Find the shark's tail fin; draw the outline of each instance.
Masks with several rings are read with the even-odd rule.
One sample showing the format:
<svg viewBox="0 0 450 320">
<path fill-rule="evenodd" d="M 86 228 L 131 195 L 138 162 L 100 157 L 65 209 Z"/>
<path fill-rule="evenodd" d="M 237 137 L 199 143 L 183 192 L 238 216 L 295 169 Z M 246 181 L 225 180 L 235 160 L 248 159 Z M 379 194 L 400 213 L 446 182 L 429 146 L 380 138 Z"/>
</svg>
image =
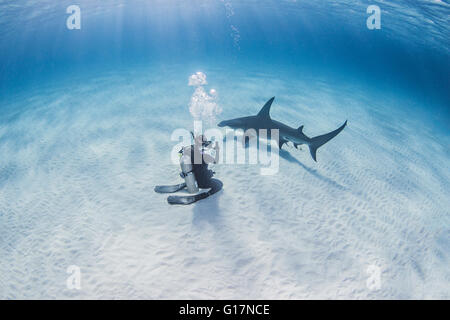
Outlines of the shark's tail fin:
<svg viewBox="0 0 450 320">
<path fill-rule="evenodd" d="M 312 158 L 316 161 L 316 155 L 317 149 L 326 143 L 337 135 L 344 129 L 347 124 L 347 120 L 342 126 L 335 130 L 329 133 L 315 137 L 311 138 L 311 143 L 310 141 L 309 147 Z"/>
</svg>

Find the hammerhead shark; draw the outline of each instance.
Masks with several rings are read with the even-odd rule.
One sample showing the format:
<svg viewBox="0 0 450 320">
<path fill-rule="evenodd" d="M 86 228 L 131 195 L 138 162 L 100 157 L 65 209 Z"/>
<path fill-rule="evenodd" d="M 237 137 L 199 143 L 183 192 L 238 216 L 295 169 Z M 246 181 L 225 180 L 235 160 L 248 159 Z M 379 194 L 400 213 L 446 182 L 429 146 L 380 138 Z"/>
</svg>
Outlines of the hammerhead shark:
<svg viewBox="0 0 450 320">
<path fill-rule="evenodd" d="M 278 121 L 270 119 L 270 109 L 275 97 L 271 97 L 256 116 L 250 116 L 221 121 L 218 125 L 219 127 L 223 127 L 227 126 L 233 129 L 242 129 L 246 131 L 249 129 L 254 129 L 257 133 L 261 129 L 265 129 L 268 131 L 274 129 L 279 129 L 279 138 L 278 145 L 280 150 L 284 144 L 288 142 L 293 142 L 294 147 L 298 148 L 298 146 L 304 144 L 308 145 L 311 155 L 314 161 L 317 161 L 316 157 L 317 149 L 339 134 L 345 127 L 347 125 L 347 121 L 337 129 L 326 134 L 310 138 L 303 133 L 303 125 L 296 129 L 288 126 Z"/>
</svg>

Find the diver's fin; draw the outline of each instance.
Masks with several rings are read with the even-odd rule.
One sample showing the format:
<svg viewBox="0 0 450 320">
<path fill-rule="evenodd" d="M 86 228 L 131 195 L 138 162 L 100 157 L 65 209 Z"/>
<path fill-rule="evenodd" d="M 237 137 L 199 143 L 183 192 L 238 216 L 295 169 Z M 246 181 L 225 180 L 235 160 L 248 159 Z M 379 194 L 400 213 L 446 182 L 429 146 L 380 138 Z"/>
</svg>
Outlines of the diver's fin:
<svg viewBox="0 0 450 320">
<path fill-rule="evenodd" d="M 271 97 L 273 98 L 269 99 L 257 115 L 257 116 L 267 118 L 271 119 L 270 118 L 270 114 L 269 114 L 271 106 L 275 98 L 276 97 Z"/>
<path fill-rule="evenodd" d="M 154 189 L 155 192 L 160 193 L 174 193 L 183 189 L 186 187 L 186 183 L 180 183 L 182 184 L 170 185 L 166 185 L 156 186 Z"/>
<path fill-rule="evenodd" d="M 199 194 L 187 196 L 169 196 L 167 199 L 168 203 L 172 205 L 176 204 L 183 205 L 188 205 L 203 199 L 209 196 L 208 192 L 204 192 Z"/>
<path fill-rule="evenodd" d="M 316 155 L 317 149 L 326 143 L 333 138 L 343 130 L 347 124 L 347 120 L 342 126 L 335 130 L 329 133 L 319 136 L 312 138 L 311 139 L 311 143 L 310 141 L 309 147 L 311 155 L 315 162 L 316 160 L 317 162 Z"/>
<path fill-rule="evenodd" d="M 222 189 L 223 185 L 223 184 L 220 180 L 216 179 L 211 179 L 210 184 L 210 190 L 205 192 L 200 193 L 195 195 L 181 196 L 172 195 L 167 198 L 168 203 L 172 205 L 188 205 L 194 203 L 198 201 L 206 198 L 218 192 Z"/>
</svg>

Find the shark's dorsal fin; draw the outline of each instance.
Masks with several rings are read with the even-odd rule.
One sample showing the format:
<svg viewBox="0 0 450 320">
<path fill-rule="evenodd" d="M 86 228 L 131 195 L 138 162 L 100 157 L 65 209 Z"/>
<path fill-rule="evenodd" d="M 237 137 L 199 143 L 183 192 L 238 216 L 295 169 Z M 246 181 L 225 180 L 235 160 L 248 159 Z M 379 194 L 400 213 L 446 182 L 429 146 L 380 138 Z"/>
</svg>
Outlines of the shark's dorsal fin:
<svg viewBox="0 0 450 320">
<path fill-rule="evenodd" d="M 297 129 L 299 132 L 299 133 L 303 134 L 303 129 L 304 125 L 302 125 Z"/>
<path fill-rule="evenodd" d="M 257 116 L 265 118 L 269 118 L 270 120 L 270 113 L 269 115 L 270 109 L 270 108 L 275 98 L 276 97 L 271 97 L 273 98 L 269 99 L 257 115 Z"/>
</svg>

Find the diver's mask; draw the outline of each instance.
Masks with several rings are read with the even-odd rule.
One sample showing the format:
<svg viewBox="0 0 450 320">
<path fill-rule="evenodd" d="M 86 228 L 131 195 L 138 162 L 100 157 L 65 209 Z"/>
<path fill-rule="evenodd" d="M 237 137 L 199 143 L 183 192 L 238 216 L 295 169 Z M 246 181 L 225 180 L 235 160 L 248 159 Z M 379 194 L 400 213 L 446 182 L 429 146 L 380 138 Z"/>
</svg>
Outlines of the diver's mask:
<svg viewBox="0 0 450 320">
<path fill-rule="evenodd" d="M 212 141 L 206 141 L 202 142 L 202 148 L 209 148 L 212 143 Z"/>
</svg>

